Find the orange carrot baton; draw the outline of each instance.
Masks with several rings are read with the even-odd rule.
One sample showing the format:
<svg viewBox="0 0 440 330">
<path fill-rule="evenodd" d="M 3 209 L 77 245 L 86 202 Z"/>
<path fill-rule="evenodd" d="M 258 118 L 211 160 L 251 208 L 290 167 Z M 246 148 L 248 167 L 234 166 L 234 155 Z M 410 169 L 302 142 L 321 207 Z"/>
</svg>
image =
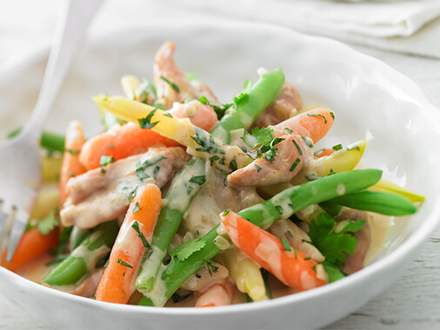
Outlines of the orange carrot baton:
<svg viewBox="0 0 440 330">
<path fill-rule="evenodd" d="M 49 234 L 43 235 L 37 228 L 33 228 L 24 233 L 19 243 L 11 261 L 6 261 L 6 250 L 3 254 L 1 260 L 1 266 L 2 266 L 14 272 L 23 266 L 48 252 L 58 244 L 58 230 L 56 229 L 52 230 Z"/>
<path fill-rule="evenodd" d="M 66 188 L 67 181 L 72 177 L 82 174 L 85 170 L 79 160 L 79 155 L 82 148 L 85 142 L 84 132 L 79 122 L 77 121 L 73 121 L 69 123 L 66 131 L 65 148 L 62 165 L 60 177 L 60 199 L 61 205 L 63 205 L 67 195 Z"/>
<path fill-rule="evenodd" d="M 150 240 L 161 208 L 161 191 L 155 184 L 148 184 L 143 187 L 138 189 L 137 195 L 131 203 L 120 230 L 114 246 L 111 253 L 108 265 L 98 286 L 96 294 L 96 300 L 123 304 L 127 303 L 134 290 L 134 283 L 146 249 L 149 245 L 148 240 Z"/>
<path fill-rule="evenodd" d="M 82 149 L 80 156 L 81 163 L 89 170 L 100 167 L 101 156 L 112 157 L 115 161 L 133 155 L 145 152 L 152 146 L 163 146 L 170 147 L 179 145 L 177 142 L 162 136 L 152 130 L 139 127 L 137 124 L 129 123 L 122 126 L 116 126 L 108 131 L 94 137 L 87 141 Z"/>
<path fill-rule="evenodd" d="M 228 234 L 234 244 L 246 255 L 271 273 L 286 285 L 298 291 L 302 291 L 321 286 L 326 283 L 326 280 L 319 278 L 315 270 L 316 262 L 312 260 L 306 260 L 302 252 L 293 250 L 290 246 L 284 247 L 281 241 L 275 236 L 246 220 L 234 212 L 230 212 L 223 216 L 222 222 L 225 232 Z"/>
</svg>

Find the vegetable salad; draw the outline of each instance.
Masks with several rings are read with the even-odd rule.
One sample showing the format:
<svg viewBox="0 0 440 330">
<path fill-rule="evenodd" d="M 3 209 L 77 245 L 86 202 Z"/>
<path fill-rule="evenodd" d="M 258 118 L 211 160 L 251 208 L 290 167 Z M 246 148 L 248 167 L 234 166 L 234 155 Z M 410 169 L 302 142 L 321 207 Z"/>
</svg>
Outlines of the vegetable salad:
<svg viewBox="0 0 440 330">
<path fill-rule="evenodd" d="M 74 121 L 68 125 L 64 136 L 45 132 L 42 138 L 44 184 L 35 205 L 29 225 L 11 261 L 3 259 L 2 266 L 18 272 L 41 263 L 47 265 L 40 281 L 44 285 L 105 302 L 154 306 L 184 306 L 211 307 L 265 300 L 316 288 L 341 279 L 363 268 L 373 242 L 372 227 L 379 217 L 399 217 L 414 214 L 425 198 L 382 179 L 382 170 L 373 168 L 357 169 L 367 144 L 365 139 L 346 146 L 339 144 L 322 148 L 316 146 L 330 130 L 338 115 L 326 107 L 305 107 L 298 89 L 287 80 L 281 69 L 259 69 L 256 82 L 246 81 L 243 89 L 226 103 L 221 102 L 207 85 L 179 68 L 174 59 L 175 44 L 167 42 L 156 52 L 153 81 L 143 80 L 129 74 L 120 79 L 125 96 L 100 95 L 93 98 L 102 116 L 103 132 L 86 139 L 80 122 Z"/>
</svg>

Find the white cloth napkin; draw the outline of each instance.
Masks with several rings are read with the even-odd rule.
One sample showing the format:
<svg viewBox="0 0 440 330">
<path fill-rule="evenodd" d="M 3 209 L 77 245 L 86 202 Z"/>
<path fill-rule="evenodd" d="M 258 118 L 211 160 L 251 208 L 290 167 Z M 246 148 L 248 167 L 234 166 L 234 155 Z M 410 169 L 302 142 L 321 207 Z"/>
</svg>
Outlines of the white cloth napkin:
<svg viewBox="0 0 440 330">
<path fill-rule="evenodd" d="M 161 0 L 107 0 L 92 29 L 94 33 L 103 33 L 116 29 L 138 26 L 154 20 L 167 19 L 207 20 L 214 19 L 238 19 L 276 24 L 307 33 L 328 36 L 348 42 L 394 51 L 440 58 L 440 0 L 422 0 L 368 1 L 345 2 L 325 0 Z M 47 45 L 50 41 L 59 7 L 61 1 L 49 0 L 30 1 L 24 0 L 16 0 L 7 2 L 0 2 L 0 67 L 10 66 L 12 62 L 19 61 L 21 56 L 33 51 L 40 45 Z"/>
<path fill-rule="evenodd" d="M 440 0 L 411 0 L 381 1 L 339 2 L 327 0 L 273 0 L 269 1 L 247 0 L 218 0 L 214 1 L 198 0 L 180 0 L 176 1 L 178 7 L 187 9 L 193 16 L 196 12 L 206 15 L 214 14 L 256 21 L 264 21 L 289 27 L 303 32 L 328 36 L 341 40 L 394 51 L 440 58 Z"/>
</svg>

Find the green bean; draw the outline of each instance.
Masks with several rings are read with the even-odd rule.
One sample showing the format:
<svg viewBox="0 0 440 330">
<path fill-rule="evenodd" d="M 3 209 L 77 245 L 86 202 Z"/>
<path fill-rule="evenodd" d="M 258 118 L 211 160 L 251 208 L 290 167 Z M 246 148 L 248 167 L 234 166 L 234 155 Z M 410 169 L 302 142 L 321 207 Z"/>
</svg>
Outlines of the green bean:
<svg viewBox="0 0 440 330">
<path fill-rule="evenodd" d="M 383 171 L 375 169 L 364 169 L 339 173 L 284 190 L 267 201 L 240 211 L 239 215 L 245 218 L 251 222 L 261 227 L 268 227 L 277 220 L 288 217 L 310 205 L 320 203 L 348 193 L 353 193 L 365 189 L 379 181 Z M 195 252 L 191 254 L 188 258 L 182 260 L 177 257 L 173 257 L 170 263 L 165 269 L 161 277 L 163 282 L 156 281 L 155 286 L 165 286 L 165 301 L 170 298 L 177 288 L 179 288 L 185 280 L 200 269 L 204 264 L 217 255 L 220 251 L 215 242 L 218 226 L 216 226 L 205 235 L 195 240 L 185 243 L 185 248 L 191 252 L 192 248 Z M 151 294 L 146 294 L 154 302 L 164 302 L 164 299 L 158 298 Z"/>
<path fill-rule="evenodd" d="M 402 216 L 416 213 L 417 207 L 408 199 L 395 193 L 362 191 L 361 192 L 353 193 L 333 199 L 329 202 L 335 204 L 349 207 L 355 209 L 363 210 L 393 216 Z"/>
<path fill-rule="evenodd" d="M 98 261 L 102 258 L 108 255 L 116 237 L 118 232 L 118 227 L 117 222 L 113 221 L 102 224 L 71 253 L 71 255 L 49 272 L 42 281 L 48 285 L 61 286 L 75 284 L 79 282 L 86 275 L 94 270 Z"/>
<path fill-rule="evenodd" d="M 239 97 L 241 99 L 234 102 L 235 110 L 227 112 L 225 116 L 221 120 L 212 133 L 214 137 L 219 138 L 225 143 L 230 143 L 230 131 L 241 128 L 248 129 L 258 117 L 269 105 L 273 103 L 279 94 L 284 83 L 284 74 L 280 69 L 276 69 L 264 73 L 255 84 L 248 89 L 242 92 Z"/>
<path fill-rule="evenodd" d="M 74 226 L 73 225 L 70 235 L 69 242 L 69 246 L 72 251 L 80 245 L 90 234 L 90 230 L 82 229 L 78 227 Z"/>
<path fill-rule="evenodd" d="M 40 139 L 40 143 L 41 147 L 49 151 L 54 151 L 63 152 L 64 150 L 65 139 L 63 135 L 56 133 L 45 131 L 43 131 L 43 132 Z M 23 128 L 19 127 L 8 133 L 7 136 L 8 139 L 11 139 L 17 136 L 18 136 L 22 129 Z"/>
<path fill-rule="evenodd" d="M 200 159 L 192 158 L 181 172 L 176 175 L 171 184 L 165 198 L 165 205 L 161 210 L 158 221 L 155 228 L 152 241 L 152 248 L 151 253 L 142 265 L 141 271 L 136 281 L 136 288 L 141 292 L 147 292 L 152 289 L 157 274 L 163 259 L 165 257 L 168 247 L 177 231 L 183 218 L 183 214 L 187 209 L 192 199 L 205 181 L 205 162 Z"/>
</svg>

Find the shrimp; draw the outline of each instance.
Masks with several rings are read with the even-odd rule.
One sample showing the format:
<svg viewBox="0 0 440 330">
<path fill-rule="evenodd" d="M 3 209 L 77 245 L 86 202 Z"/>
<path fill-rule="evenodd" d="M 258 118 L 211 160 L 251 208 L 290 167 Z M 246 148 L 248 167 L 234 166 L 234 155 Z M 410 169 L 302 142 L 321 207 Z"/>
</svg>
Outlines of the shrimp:
<svg viewBox="0 0 440 330">
<path fill-rule="evenodd" d="M 289 220 L 283 219 L 278 221 L 270 227 L 270 231 L 278 237 L 287 239 L 287 240 L 292 247 L 303 252 L 306 258 L 310 258 L 318 262 L 323 262 L 325 258 L 317 248 L 311 244 L 311 240 L 307 233 L 298 226 Z"/>
<path fill-rule="evenodd" d="M 205 130 L 209 132 L 217 125 L 218 121 L 217 115 L 211 106 L 202 104 L 198 100 L 194 100 L 187 103 L 182 103 L 174 102 L 172 107 L 169 111 L 172 115 L 178 118 L 189 118 L 192 124 Z"/>
<path fill-rule="evenodd" d="M 191 83 L 186 79 L 185 75 L 177 66 L 173 57 L 176 46 L 173 42 L 167 42 L 161 46 L 155 56 L 154 75 L 154 79 L 156 86 L 158 99 L 158 103 L 162 103 L 166 108 L 170 108 L 174 102 L 182 102 L 188 99 L 193 99 L 202 96 L 206 96 L 210 101 L 217 102 L 217 98 L 208 86 L 200 82 Z"/>
<path fill-rule="evenodd" d="M 222 214 L 222 223 L 224 232 L 229 235 L 232 242 L 246 255 L 271 273 L 286 285 L 298 291 L 308 290 L 322 285 L 326 283 L 326 279 L 315 271 L 318 265 L 316 261 L 310 259 L 308 260 L 304 257 L 304 253 L 293 248 L 286 249 L 277 237 L 253 224 L 232 211 Z"/>
<path fill-rule="evenodd" d="M 276 152 L 274 158 L 270 160 L 263 158 L 258 158 L 248 165 L 231 173 L 228 177 L 228 182 L 233 185 L 244 186 L 263 186 L 288 182 L 297 175 L 300 171 L 310 160 L 313 156 L 308 144 L 318 142 L 328 132 L 332 125 L 334 116 L 333 113 L 325 109 L 318 108 L 301 114 L 291 118 L 273 127 L 275 137 L 279 137 L 282 141 L 275 145 Z"/>
<path fill-rule="evenodd" d="M 224 282 L 224 280 L 228 278 L 229 272 L 227 268 L 219 263 L 213 262 L 208 265 L 204 267 L 184 282 L 181 288 L 186 290 L 198 292 L 202 292 L 206 290 L 210 287 L 216 284 Z"/>
<path fill-rule="evenodd" d="M 224 282 L 214 284 L 207 289 L 200 295 L 195 304 L 195 307 L 213 307 L 229 305 L 232 303 L 232 299 L 234 294 L 234 286 L 227 280 L 222 281 Z"/>
<path fill-rule="evenodd" d="M 279 123 L 297 114 L 302 107 L 302 100 L 300 95 L 297 89 L 293 85 L 289 83 L 285 83 L 281 90 L 280 94 L 272 105 L 267 108 L 263 114 L 257 121 L 255 125 L 257 127 L 266 127 L 270 125 L 274 125 Z"/>
</svg>

